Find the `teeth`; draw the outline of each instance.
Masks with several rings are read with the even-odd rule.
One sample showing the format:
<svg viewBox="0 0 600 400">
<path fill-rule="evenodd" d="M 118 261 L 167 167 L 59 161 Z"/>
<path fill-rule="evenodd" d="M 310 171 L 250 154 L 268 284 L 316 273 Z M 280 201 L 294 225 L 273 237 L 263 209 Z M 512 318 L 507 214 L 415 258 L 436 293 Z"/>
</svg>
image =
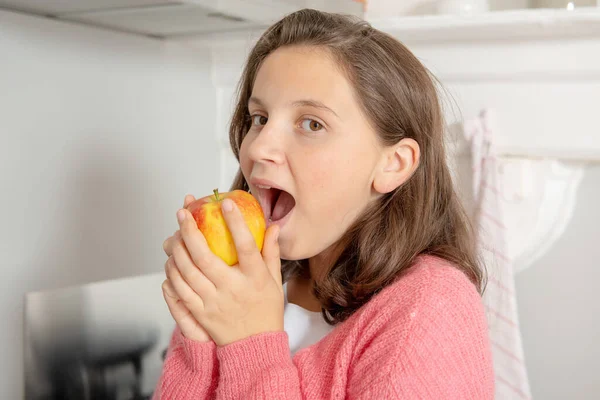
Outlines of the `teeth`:
<svg viewBox="0 0 600 400">
<path fill-rule="evenodd" d="M 258 188 L 265 189 L 271 189 L 271 187 L 267 186 L 257 185 Z"/>
</svg>

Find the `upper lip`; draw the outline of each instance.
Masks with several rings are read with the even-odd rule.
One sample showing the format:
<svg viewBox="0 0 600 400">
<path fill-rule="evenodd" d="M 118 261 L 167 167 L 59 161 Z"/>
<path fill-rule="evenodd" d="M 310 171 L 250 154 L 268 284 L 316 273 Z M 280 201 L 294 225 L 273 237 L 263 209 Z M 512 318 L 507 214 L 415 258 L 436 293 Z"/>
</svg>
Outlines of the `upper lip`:
<svg viewBox="0 0 600 400">
<path fill-rule="evenodd" d="M 255 186 L 264 186 L 276 189 L 286 191 L 282 187 L 271 181 L 266 179 L 258 178 L 251 178 L 249 183 Z"/>
</svg>

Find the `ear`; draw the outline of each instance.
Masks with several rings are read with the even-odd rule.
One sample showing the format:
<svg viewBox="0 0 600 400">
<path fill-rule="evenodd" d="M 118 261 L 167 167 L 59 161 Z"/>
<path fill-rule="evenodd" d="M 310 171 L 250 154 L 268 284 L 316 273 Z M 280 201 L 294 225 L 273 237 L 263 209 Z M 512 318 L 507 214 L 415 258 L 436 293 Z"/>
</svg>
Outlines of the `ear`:
<svg viewBox="0 0 600 400">
<path fill-rule="evenodd" d="M 412 175 L 418 166 L 420 158 L 420 147 L 414 139 L 406 138 L 392 146 L 386 147 L 382 153 L 380 166 L 375 175 L 373 183 L 373 188 L 380 194 L 388 193 L 396 189 L 408 180 Z"/>
</svg>

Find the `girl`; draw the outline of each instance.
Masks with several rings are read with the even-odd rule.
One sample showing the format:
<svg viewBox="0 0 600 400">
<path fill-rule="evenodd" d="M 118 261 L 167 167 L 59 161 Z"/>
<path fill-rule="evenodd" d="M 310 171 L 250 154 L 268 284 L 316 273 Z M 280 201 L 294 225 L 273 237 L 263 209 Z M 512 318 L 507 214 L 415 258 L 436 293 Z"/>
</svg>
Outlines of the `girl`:
<svg viewBox="0 0 600 400">
<path fill-rule="evenodd" d="M 493 397 L 493 369 L 481 296 L 485 276 L 477 261 L 468 221 L 453 188 L 443 145 L 444 121 L 433 78 L 413 54 L 399 42 L 357 19 L 305 9 L 282 19 L 267 30 L 251 51 L 240 83 L 239 94 L 230 129 L 230 142 L 241 167 L 232 188 L 249 190 L 260 202 L 269 223 L 262 254 L 258 251 L 237 207 L 230 201 L 222 201 L 222 210 L 238 250 L 239 266 L 229 267 L 211 252 L 187 209 L 178 210 L 179 231 L 165 241 L 167 279 L 163 285 L 165 299 L 176 324 L 154 399 L 489 399 Z M 183 206 L 194 199 L 188 195 Z"/>
</svg>

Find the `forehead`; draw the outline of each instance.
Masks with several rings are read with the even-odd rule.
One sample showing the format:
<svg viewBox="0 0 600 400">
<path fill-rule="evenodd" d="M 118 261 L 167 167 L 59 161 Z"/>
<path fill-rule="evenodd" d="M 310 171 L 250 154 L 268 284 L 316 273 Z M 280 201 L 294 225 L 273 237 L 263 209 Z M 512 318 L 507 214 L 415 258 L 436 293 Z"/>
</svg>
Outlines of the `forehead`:
<svg viewBox="0 0 600 400">
<path fill-rule="evenodd" d="M 291 46 L 277 49 L 264 60 L 257 73 L 252 95 L 266 102 L 292 102 L 302 99 L 310 99 L 320 101 L 331 107 L 342 108 L 351 106 L 354 101 L 354 92 L 350 83 L 347 79 L 340 66 L 335 62 L 333 57 L 327 50 L 315 47 L 301 46 Z"/>
</svg>

